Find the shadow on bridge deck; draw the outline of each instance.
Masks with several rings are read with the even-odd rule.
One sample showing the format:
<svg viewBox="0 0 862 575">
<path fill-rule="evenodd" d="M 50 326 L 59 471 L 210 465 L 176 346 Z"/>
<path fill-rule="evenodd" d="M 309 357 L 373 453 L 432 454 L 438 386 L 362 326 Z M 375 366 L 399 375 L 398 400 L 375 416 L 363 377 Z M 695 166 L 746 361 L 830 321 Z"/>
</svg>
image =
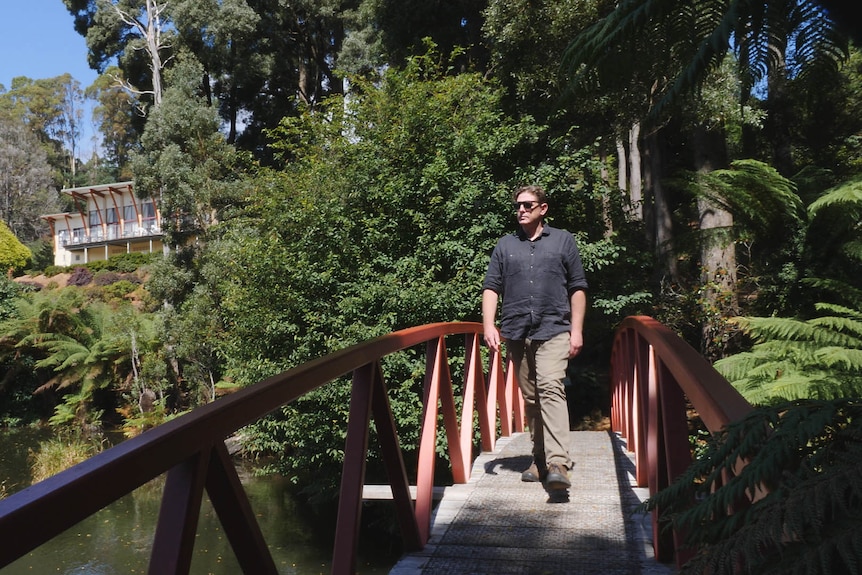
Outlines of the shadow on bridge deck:
<svg viewBox="0 0 862 575">
<path fill-rule="evenodd" d="M 389 575 L 491 575 L 523 574 L 534 575 L 663 575 L 676 572 L 672 567 L 654 561 L 651 541 L 651 524 L 649 516 L 633 515 L 633 510 L 647 495 L 647 490 L 634 484 L 634 464 L 621 438 L 614 433 L 591 431 L 571 432 L 571 448 L 575 466 L 571 472 L 572 488 L 565 492 L 548 492 L 541 484 L 520 482 L 520 474 L 531 462 L 529 434 L 521 433 L 499 440 L 495 452 L 482 454 L 474 463 L 471 479 L 466 485 L 449 486 L 434 513 L 430 540 L 423 551 L 403 556 Z"/>
</svg>

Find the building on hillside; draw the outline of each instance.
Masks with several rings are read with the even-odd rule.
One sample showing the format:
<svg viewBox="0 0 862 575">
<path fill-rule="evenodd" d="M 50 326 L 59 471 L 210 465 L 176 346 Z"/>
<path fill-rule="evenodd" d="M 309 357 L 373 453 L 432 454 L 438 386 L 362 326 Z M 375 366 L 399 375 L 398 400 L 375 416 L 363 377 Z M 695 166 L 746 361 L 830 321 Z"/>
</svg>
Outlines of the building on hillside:
<svg viewBox="0 0 862 575">
<path fill-rule="evenodd" d="M 72 266 L 107 259 L 112 256 L 135 252 L 161 252 L 163 248 L 160 211 L 153 199 L 140 199 L 133 192 L 133 182 L 120 182 L 108 184 L 62 189 L 61 193 L 68 194 L 73 200 L 75 211 L 40 216 L 50 224 L 53 240 L 54 264 L 58 266 Z"/>
</svg>

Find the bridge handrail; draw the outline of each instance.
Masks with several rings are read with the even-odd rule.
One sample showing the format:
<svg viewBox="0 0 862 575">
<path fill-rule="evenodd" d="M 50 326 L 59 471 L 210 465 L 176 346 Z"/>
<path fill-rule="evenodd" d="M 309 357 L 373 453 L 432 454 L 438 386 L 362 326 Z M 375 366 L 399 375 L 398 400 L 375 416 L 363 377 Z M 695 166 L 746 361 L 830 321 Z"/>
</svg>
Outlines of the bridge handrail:
<svg viewBox="0 0 862 575">
<path fill-rule="evenodd" d="M 478 410 L 482 450 L 493 450 L 498 426 L 502 437 L 523 429 L 523 402 L 509 370 L 504 371 L 499 354 L 491 353 L 486 380 L 480 347 L 481 324 L 473 322 L 444 322 L 405 329 L 352 346 L 304 364 L 222 398 L 113 447 L 73 467 L 0 500 L 0 541 L 16 543 L 0 545 L 0 569 L 82 520 L 158 476 L 167 475 L 149 566 L 149 574 L 188 573 L 203 491 L 207 492 L 245 574 L 278 573 L 223 441 L 234 432 L 308 392 L 352 372 L 353 380 L 332 573 L 352 573 L 354 569 L 370 421 L 375 422 L 406 549 L 421 549 L 427 541 L 430 529 L 437 423 L 442 408 L 454 481 L 462 484 L 469 479 L 472 458 L 474 409 Z M 384 356 L 427 343 L 426 368 L 415 509 L 413 504 L 380 363 Z M 466 336 L 462 411 L 459 425 L 444 338 L 453 334 Z"/>
<path fill-rule="evenodd" d="M 611 357 L 611 428 L 627 439 L 628 448 L 635 454 L 636 480 L 639 487 L 648 487 L 651 496 L 668 486 L 687 469 L 691 462 L 686 397 L 710 432 L 717 432 L 730 422 L 740 419 L 754 409 L 725 378 L 719 374 L 703 356 L 663 324 L 648 316 L 630 316 L 623 320 L 616 332 Z M 668 562 L 675 557 L 677 565 L 682 565 L 690 555 L 681 548 L 681 534 L 675 532 L 671 537 L 659 527 L 659 509 L 653 512 L 653 544 L 657 560 Z"/>
</svg>

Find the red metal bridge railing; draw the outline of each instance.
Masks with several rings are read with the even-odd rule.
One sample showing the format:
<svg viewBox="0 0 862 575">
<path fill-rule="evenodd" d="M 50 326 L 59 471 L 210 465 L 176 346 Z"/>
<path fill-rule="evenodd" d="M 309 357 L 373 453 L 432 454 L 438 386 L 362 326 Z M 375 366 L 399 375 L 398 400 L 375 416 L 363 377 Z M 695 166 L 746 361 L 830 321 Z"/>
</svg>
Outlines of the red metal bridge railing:
<svg viewBox="0 0 862 575">
<path fill-rule="evenodd" d="M 231 434 L 295 399 L 348 373 L 353 378 L 332 569 L 333 574 L 354 573 L 370 423 L 374 421 L 406 550 L 420 550 L 428 540 L 431 520 L 437 425 L 442 418 L 446 433 L 454 483 L 464 483 L 469 479 L 473 457 L 474 416 L 478 416 L 481 450 L 492 451 L 497 438 L 523 430 L 523 401 L 509 370 L 504 370 L 499 354 L 490 354 L 488 371 L 484 370 L 480 344 L 482 325 L 470 322 L 428 324 L 391 333 L 314 360 L 218 400 L 124 442 L 0 501 L 0 569 L 155 477 L 167 474 L 148 568 L 151 575 L 188 574 L 202 499 L 205 489 L 245 575 L 274 575 L 278 572 L 224 442 Z M 389 354 L 420 345 L 426 346 L 426 368 L 415 502 L 412 497 L 380 361 Z M 446 349 L 446 336 L 465 335 L 463 399 L 459 418 Z"/>
<path fill-rule="evenodd" d="M 154 478 L 167 475 L 148 568 L 151 575 L 188 574 L 202 498 L 205 489 L 245 575 L 278 573 L 224 442 L 234 432 L 308 392 L 350 373 L 353 380 L 332 570 L 333 575 L 354 572 L 370 424 L 375 423 L 406 550 L 420 550 L 429 539 L 438 419 L 444 423 L 454 483 L 468 481 L 473 457 L 473 420 L 478 419 L 481 450 L 493 451 L 497 437 L 524 430 L 523 401 L 510 369 L 505 370 L 499 354 L 491 354 L 485 371 L 480 346 L 482 324 L 467 322 L 428 324 L 388 334 L 314 360 L 218 400 L 105 451 L 80 464 L 0 501 L 0 559 L 3 567 Z M 635 454 L 637 483 L 655 493 L 680 475 L 690 463 L 686 396 L 711 432 L 746 414 L 752 407 L 692 348 L 664 326 L 647 316 L 625 318 L 615 337 L 611 360 L 612 426 L 624 436 Z M 424 397 L 414 505 L 380 360 L 395 352 L 424 344 L 426 351 Z M 457 409 L 446 348 L 447 336 L 465 335 L 464 377 L 460 418 Z M 661 534 L 654 515 L 654 544 L 659 561 L 670 561 L 676 546 Z"/>
<path fill-rule="evenodd" d="M 633 316 L 625 319 L 616 332 L 611 358 L 612 428 L 626 438 L 628 447 L 635 454 L 636 480 L 639 487 L 648 487 L 651 496 L 668 486 L 687 469 L 691 462 L 686 398 L 710 432 L 718 432 L 729 423 L 745 416 L 753 408 L 710 363 L 688 344 L 664 325 L 647 316 Z M 680 550 L 681 534 L 675 533 L 670 537 L 659 528 L 659 510 L 653 512 L 653 544 L 656 558 L 664 563 L 675 559 L 679 567 L 690 557 L 685 550 Z"/>
</svg>

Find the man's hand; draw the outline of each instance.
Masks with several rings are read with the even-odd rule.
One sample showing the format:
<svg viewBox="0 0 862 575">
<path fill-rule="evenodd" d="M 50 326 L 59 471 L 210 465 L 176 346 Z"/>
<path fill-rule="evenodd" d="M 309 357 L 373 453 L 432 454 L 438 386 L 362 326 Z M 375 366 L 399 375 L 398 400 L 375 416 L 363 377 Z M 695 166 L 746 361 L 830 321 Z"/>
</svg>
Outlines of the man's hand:
<svg viewBox="0 0 862 575">
<path fill-rule="evenodd" d="M 571 358 L 577 356 L 581 351 L 583 347 L 583 335 L 581 331 L 572 331 L 570 335 L 570 339 L 569 356 Z"/>
<path fill-rule="evenodd" d="M 494 326 L 486 326 L 484 329 L 484 340 L 486 344 L 491 349 L 496 352 L 500 352 L 500 337 L 499 330 Z"/>
<path fill-rule="evenodd" d="M 495 324 L 495 320 L 498 302 L 499 297 L 497 293 L 489 289 L 484 289 L 482 296 L 482 311 L 483 317 L 484 339 L 489 348 L 496 352 L 500 351 L 500 334 Z"/>
</svg>

